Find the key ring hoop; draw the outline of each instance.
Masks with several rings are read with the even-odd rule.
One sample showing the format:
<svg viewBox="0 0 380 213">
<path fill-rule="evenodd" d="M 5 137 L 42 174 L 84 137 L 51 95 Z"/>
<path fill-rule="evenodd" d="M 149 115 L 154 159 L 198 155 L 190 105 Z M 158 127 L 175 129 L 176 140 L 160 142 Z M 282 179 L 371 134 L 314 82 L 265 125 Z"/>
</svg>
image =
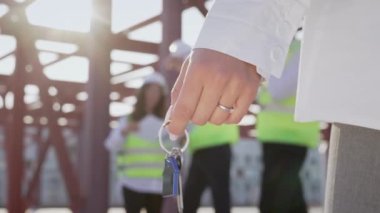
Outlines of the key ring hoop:
<svg viewBox="0 0 380 213">
<path fill-rule="evenodd" d="M 171 151 L 170 151 L 164 146 L 162 138 L 162 134 L 166 126 L 170 124 L 170 120 L 169 120 L 162 125 L 159 130 L 159 138 L 158 136 L 160 146 L 162 150 L 164 150 L 169 156 L 171 153 Z M 189 135 L 187 130 L 185 129 L 184 133 L 185 135 L 185 141 L 186 139 L 184 146 L 179 150 L 183 153 L 186 150 L 189 144 Z"/>
</svg>

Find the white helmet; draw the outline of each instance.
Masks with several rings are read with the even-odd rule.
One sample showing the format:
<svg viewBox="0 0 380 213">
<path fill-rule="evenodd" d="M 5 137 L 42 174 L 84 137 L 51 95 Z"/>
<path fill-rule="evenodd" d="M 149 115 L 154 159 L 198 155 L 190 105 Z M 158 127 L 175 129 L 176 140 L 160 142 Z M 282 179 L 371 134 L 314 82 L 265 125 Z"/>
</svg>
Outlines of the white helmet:
<svg viewBox="0 0 380 213">
<path fill-rule="evenodd" d="M 163 88 L 165 93 L 169 92 L 168 91 L 168 86 L 165 79 L 163 75 L 156 71 L 156 72 L 153 73 L 147 76 L 144 81 L 144 85 L 149 84 L 157 84 Z"/>
<path fill-rule="evenodd" d="M 189 45 L 182 41 L 183 40 L 178 39 L 171 43 L 171 44 L 169 47 L 169 49 L 171 57 L 175 58 L 184 59 L 190 54 L 192 49 Z"/>
</svg>

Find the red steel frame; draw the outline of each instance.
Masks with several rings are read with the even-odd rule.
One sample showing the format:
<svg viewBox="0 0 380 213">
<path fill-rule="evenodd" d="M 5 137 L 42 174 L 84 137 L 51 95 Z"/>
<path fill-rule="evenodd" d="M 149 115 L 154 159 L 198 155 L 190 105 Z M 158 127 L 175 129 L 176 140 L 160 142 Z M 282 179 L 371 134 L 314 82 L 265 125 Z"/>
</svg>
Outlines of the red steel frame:
<svg viewBox="0 0 380 213">
<path fill-rule="evenodd" d="M 5 94 L 11 91 L 14 95 L 14 105 L 12 109 L 0 108 L 0 125 L 6 126 L 6 153 L 8 186 L 7 195 L 7 207 L 9 213 L 19 213 L 23 212 L 32 205 L 38 205 L 38 195 L 39 181 L 42 167 L 48 148 L 53 147 L 56 151 L 60 169 L 66 186 L 72 212 L 106 212 L 108 205 L 108 181 L 109 168 L 108 155 L 102 144 L 109 130 L 108 123 L 112 118 L 108 114 L 110 92 L 118 92 L 121 100 L 125 97 L 135 94 L 133 89 L 127 89 L 122 83 L 110 85 L 110 74 L 110 50 L 116 49 L 155 54 L 159 55 L 161 60 L 168 55 L 168 47 L 171 42 L 181 37 L 181 14 L 184 9 L 195 6 L 204 14 L 208 13 L 203 0 L 162 0 L 163 10 L 161 14 L 142 21 L 118 34 L 112 34 L 110 29 L 111 17 L 111 1 L 99 0 L 93 0 L 94 9 L 100 18 L 93 18 L 91 22 L 91 31 L 87 33 L 68 32 L 29 24 L 25 14 L 25 8 L 35 1 L 27 0 L 20 3 L 10 0 L 0 0 L 10 8 L 9 12 L 0 19 L 1 33 L 14 36 L 17 42 L 17 47 L 14 53 L 16 57 L 16 65 L 15 72 L 10 76 L 0 75 L 0 85 L 6 89 L 0 91 L 0 95 L 3 99 Z M 50 64 L 40 65 L 38 58 L 38 51 L 34 46 L 34 42 L 38 39 L 43 39 L 76 44 L 80 48 L 74 53 L 65 55 L 61 54 L 59 59 L 51 64 L 59 61 L 74 55 L 84 56 L 88 58 L 90 63 L 90 73 L 89 80 L 86 84 L 80 83 L 55 81 L 47 78 L 43 73 L 43 69 Z M 24 130 L 27 125 L 37 126 L 39 133 L 33 136 L 38 142 L 38 155 L 32 178 L 27 184 L 26 190 L 23 189 L 24 181 L 23 139 L 25 135 Z M 161 21 L 163 26 L 163 39 L 160 44 L 129 39 L 125 34 L 146 26 L 157 21 Z M 70 128 L 81 135 L 77 162 L 73 162 L 70 158 L 62 132 L 62 127 L 57 124 L 57 118 L 64 117 L 71 120 L 65 128 Z M 26 84 L 36 84 L 39 88 L 42 107 L 36 107 L 32 104 L 28 105 L 24 104 L 24 88 Z M 76 111 L 68 113 L 53 110 L 52 105 L 56 102 L 61 104 L 71 103 L 76 105 Z M 85 90 L 88 94 L 88 99 L 84 102 L 76 100 L 75 95 Z M 49 138 L 43 139 L 39 134 L 43 128 L 49 128 Z M 35 119 L 32 124 L 24 124 L 23 117 L 28 114 Z M 48 95 L 48 88 L 54 86 L 58 92 L 57 96 Z M 48 118 L 48 124 L 38 122 L 42 116 Z M 157 68 L 163 67 L 159 63 L 151 64 Z M 140 68 L 142 65 L 133 65 L 132 70 Z"/>
</svg>

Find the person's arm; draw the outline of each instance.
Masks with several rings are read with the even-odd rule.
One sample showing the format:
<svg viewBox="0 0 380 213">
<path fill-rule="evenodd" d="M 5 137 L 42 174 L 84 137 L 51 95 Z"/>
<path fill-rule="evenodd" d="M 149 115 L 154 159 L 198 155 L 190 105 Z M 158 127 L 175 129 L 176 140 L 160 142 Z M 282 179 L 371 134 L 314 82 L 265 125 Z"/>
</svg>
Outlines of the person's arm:
<svg viewBox="0 0 380 213">
<path fill-rule="evenodd" d="M 215 124 L 228 123 L 238 123 L 246 113 L 249 106 L 254 100 L 261 77 L 267 78 L 272 75 L 280 78 L 283 69 L 287 52 L 291 41 L 302 19 L 310 0 L 216 0 L 207 17 L 192 54 L 183 67 L 180 75 L 172 91 L 172 111 L 170 117 L 171 122 L 167 129 L 174 135 L 181 135 L 189 120 L 201 125 L 210 122 Z M 222 109 L 218 105 L 234 108 L 233 112 L 229 113 Z"/>
<path fill-rule="evenodd" d="M 125 132 L 124 130 L 127 128 L 128 124 L 127 125 L 128 122 L 126 117 L 123 117 L 119 119 L 119 123 L 117 127 L 111 130 L 111 131 L 105 142 L 105 146 L 109 151 L 116 152 L 122 150 L 125 140 L 126 137 Z"/>
</svg>

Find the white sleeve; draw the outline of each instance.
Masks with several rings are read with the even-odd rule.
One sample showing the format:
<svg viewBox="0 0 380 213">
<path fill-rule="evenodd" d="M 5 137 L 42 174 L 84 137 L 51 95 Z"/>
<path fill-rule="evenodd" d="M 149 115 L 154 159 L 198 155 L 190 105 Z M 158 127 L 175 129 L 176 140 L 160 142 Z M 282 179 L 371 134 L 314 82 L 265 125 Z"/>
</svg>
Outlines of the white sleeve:
<svg viewBox="0 0 380 213">
<path fill-rule="evenodd" d="M 125 138 L 122 134 L 122 129 L 124 129 L 128 124 L 127 117 L 123 117 L 119 119 L 119 124 L 116 128 L 112 129 L 106 140 L 105 145 L 106 148 L 110 151 L 115 152 L 119 151 L 123 149 L 124 141 L 125 143 Z"/>
<path fill-rule="evenodd" d="M 205 48 L 221 52 L 256 66 L 259 74 L 266 78 L 272 75 L 276 77 L 280 77 L 284 66 L 289 46 L 295 33 L 301 24 L 302 19 L 306 10 L 309 6 L 310 0 L 216 0 L 208 14 L 200 34 L 194 48 Z"/>
</svg>

